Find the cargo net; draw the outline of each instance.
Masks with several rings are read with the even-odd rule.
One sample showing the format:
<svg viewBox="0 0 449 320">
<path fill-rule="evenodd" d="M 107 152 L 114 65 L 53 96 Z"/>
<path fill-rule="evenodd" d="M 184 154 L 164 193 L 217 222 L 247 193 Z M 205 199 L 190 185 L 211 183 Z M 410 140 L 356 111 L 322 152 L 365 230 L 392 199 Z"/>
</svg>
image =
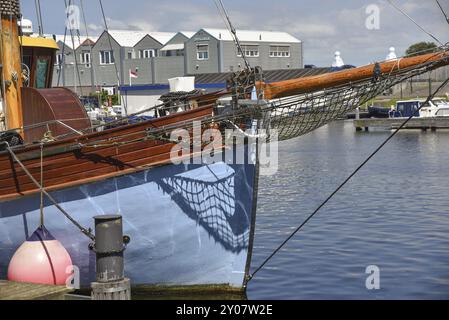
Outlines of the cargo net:
<svg viewBox="0 0 449 320">
<path fill-rule="evenodd" d="M 276 130 L 278 135 L 278 140 L 285 140 L 297 137 L 308 133 L 332 121 L 343 117 L 349 112 L 364 104 L 377 96 L 381 95 L 390 88 L 410 78 L 432 70 L 433 63 L 422 67 L 406 70 L 402 70 L 391 75 L 382 76 L 354 83 L 350 83 L 343 86 L 331 88 L 317 92 L 309 93 L 270 101 L 266 108 L 262 109 L 264 125 L 269 130 Z"/>
</svg>

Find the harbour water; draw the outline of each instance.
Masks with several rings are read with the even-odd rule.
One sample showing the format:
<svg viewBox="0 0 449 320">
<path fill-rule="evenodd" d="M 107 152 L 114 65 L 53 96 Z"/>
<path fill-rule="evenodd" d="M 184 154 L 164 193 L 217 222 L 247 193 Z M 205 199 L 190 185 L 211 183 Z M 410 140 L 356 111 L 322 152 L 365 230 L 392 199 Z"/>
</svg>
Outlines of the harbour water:
<svg viewBox="0 0 449 320">
<path fill-rule="evenodd" d="M 285 248 L 258 273 L 248 285 L 248 299 L 449 299 L 449 131 L 426 132 L 408 130 L 401 132 L 394 138 L 289 242 Z M 319 129 L 305 136 L 279 144 L 279 170 L 277 175 L 261 177 L 260 182 L 256 237 L 252 265 L 253 269 L 316 208 L 390 133 L 390 131 L 356 132 L 351 121 L 339 121 Z M 368 290 L 365 285 L 367 277 L 366 268 L 371 265 L 377 266 L 380 271 L 380 290 Z"/>
</svg>

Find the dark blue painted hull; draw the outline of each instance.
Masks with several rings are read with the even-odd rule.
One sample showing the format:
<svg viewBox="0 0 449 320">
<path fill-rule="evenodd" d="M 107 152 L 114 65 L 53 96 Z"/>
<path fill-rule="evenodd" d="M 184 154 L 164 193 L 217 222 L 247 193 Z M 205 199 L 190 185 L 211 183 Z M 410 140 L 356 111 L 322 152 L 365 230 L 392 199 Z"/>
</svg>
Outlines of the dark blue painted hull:
<svg viewBox="0 0 449 320">
<path fill-rule="evenodd" d="M 122 214 L 124 223 L 124 233 L 132 238 L 125 253 L 125 272 L 133 284 L 182 285 L 226 284 L 238 288 L 242 287 L 251 252 L 250 246 L 255 217 L 255 194 L 254 185 L 257 179 L 256 164 L 227 164 L 222 161 L 209 165 L 168 165 L 81 186 L 57 191 L 52 194 L 71 215 L 84 226 L 93 226 L 93 216 L 101 214 Z M 35 195 L 7 202 L 0 203 L 0 278 L 6 278 L 7 264 L 17 248 L 39 224 L 39 196 Z M 95 263 L 94 254 L 88 250 L 89 239 L 78 231 L 54 206 L 47 203 L 45 209 L 45 225 L 50 231 L 68 250 L 74 263 L 80 270 L 82 284 L 86 285 L 95 278 Z"/>
</svg>

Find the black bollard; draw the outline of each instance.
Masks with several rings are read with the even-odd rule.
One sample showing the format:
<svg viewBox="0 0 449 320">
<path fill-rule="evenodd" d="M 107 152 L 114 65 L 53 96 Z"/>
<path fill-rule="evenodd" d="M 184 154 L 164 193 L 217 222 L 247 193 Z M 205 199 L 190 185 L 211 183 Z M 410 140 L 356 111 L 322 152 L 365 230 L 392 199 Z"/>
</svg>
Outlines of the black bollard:
<svg viewBox="0 0 449 320">
<path fill-rule="evenodd" d="M 95 243 L 90 248 L 96 252 L 96 282 L 91 283 L 92 291 L 92 300 L 130 300 L 131 291 L 130 288 L 130 280 L 124 277 L 124 260 L 123 255 L 125 248 L 124 238 L 129 243 L 129 237 L 123 237 L 122 217 L 119 215 L 103 215 L 99 216 L 95 216 Z"/>
</svg>

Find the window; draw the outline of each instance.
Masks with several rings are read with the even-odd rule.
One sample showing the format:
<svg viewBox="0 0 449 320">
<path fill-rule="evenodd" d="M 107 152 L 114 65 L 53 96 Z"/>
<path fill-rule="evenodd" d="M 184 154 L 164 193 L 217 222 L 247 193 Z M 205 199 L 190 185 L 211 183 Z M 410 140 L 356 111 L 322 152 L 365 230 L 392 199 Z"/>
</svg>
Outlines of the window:
<svg viewBox="0 0 449 320">
<path fill-rule="evenodd" d="M 99 56 L 100 54 L 100 64 L 104 65 L 105 64 L 113 64 L 114 62 L 114 60 L 113 51 L 100 51 Z"/>
<path fill-rule="evenodd" d="M 197 60 L 208 60 L 209 56 L 209 45 L 207 44 L 198 44 L 197 47 Z"/>
<path fill-rule="evenodd" d="M 133 52 L 132 51 L 128 51 L 127 56 L 128 59 L 133 59 Z"/>
<path fill-rule="evenodd" d="M 58 67 L 62 65 L 63 61 L 63 55 L 61 54 L 57 54 L 56 56 L 55 65 L 59 66 Z"/>
<path fill-rule="evenodd" d="M 90 68 L 91 66 L 91 56 L 89 51 L 84 51 L 84 49 L 80 55 L 80 60 L 82 65 L 83 64 L 86 68 Z"/>
<path fill-rule="evenodd" d="M 270 50 L 269 55 L 271 57 L 290 57 L 290 47 L 288 46 L 270 46 Z"/>
<path fill-rule="evenodd" d="M 243 45 L 241 46 L 244 53 L 245 57 L 259 57 L 259 46 L 255 45 Z M 239 57 L 242 56 L 240 51 L 238 48 L 238 54 L 237 54 Z"/>
<path fill-rule="evenodd" d="M 36 62 L 36 68 L 35 83 L 34 85 L 36 89 L 46 88 L 48 76 L 48 66 L 50 59 L 45 57 L 38 57 Z"/>
<path fill-rule="evenodd" d="M 154 57 L 155 57 L 155 50 L 153 49 L 145 49 L 143 50 L 139 50 L 139 58 L 142 59 L 148 59 Z"/>
</svg>

